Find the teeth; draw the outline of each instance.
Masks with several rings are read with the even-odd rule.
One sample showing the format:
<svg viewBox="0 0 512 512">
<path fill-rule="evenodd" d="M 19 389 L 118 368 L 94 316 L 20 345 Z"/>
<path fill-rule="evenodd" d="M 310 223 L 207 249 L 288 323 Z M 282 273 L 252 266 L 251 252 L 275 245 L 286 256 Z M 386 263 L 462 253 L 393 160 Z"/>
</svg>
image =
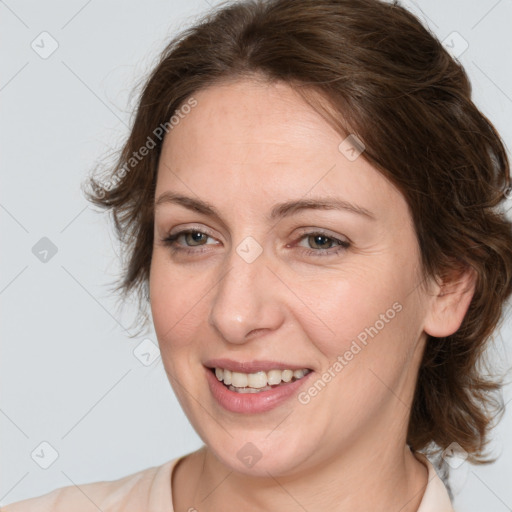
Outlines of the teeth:
<svg viewBox="0 0 512 512">
<path fill-rule="evenodd" d="M 231 385 L 229 388 L 232 392 L 233 391 L 243 394 L 247 394 L 256 393 L 262 391 L 262 389 L 250 388 L 252 387 L 237 388 Z M 272 388 L 268 387 L 269 391 Z"/>
<path fill-rule="evenodd" d="M 285 382 L 290 382 L 292 379 L 293 375 L 293 371 L 291 370 L 284 370 L 282 373 L 282 380 Z"/>
<path fill-rule="evenodd" d="M 247 387 L 248 383 L 248 375 L 244 373 L 234 372 L 232 372 L 231 379 L 231 384 L 235 387 Z"/>
<path fill-rule="evenodd" d="M 215 368 L 215 374 L 218 380 L 221 381 L 232 390 L 249 393 L 256 392 L 263 390 L 271 389 L 270 386 L 278 385 L 282 382 L 288 383 L 293 379 L 298 380 L 308 374 L 311 370 L 306 369 L 294 370 L 282 370 L 274 369 L 267 372 L 261 371 L 254 373 L 231 372 L 230 370 L 219 368 Z"/>
<path fill-rule="evenodd" d="M 267 376 L 266 372 L 262 371 L 256 373 L 252 373 L 248 375 L 248 381 L 247 385 L 251 388 L 257 388 L 257 389 L 265 387 L 267 384 Z"/>
<path fill-rule="evenodd" d="M 267 381 L 269 385 L 275 385 L 280 384 L 282 377 L 282 373 L 284 373 L 280 370 L 271 370 L 267 372 Z"/>
</svg>

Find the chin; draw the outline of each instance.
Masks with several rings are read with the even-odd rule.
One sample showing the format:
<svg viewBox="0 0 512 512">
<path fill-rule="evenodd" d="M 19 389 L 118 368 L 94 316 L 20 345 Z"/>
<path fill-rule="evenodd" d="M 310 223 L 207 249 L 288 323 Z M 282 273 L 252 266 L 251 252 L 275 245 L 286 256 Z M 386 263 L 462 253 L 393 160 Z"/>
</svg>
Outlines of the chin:
<svg viewBox="0 0 512 512">
<path fill-rule="evenodd" d="M 288 437 L 286 444 L 278 438 L 273 439 L 259 433 L 251 438 L 245 434 L 239 437 L 235 436 L 221 442 L 205 442 L 208 448 L 222 464 L 231 470 L 249 476 L 262 477 L 291 475 L 300 471 L 299 467 L 315 452 L 307 448 L 301 440 Z"/>
</svg>

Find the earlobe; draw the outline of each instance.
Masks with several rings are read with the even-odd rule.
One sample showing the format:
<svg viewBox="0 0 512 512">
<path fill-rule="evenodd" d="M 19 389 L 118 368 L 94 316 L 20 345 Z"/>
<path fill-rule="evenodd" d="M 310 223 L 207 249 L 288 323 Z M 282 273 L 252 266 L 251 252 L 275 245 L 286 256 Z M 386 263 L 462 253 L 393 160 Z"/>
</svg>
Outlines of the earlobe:
<svg viewBox="0 0 512 512">
<path fill-rule="evenodd" d="M 454 334 L 460 327 L 471 302 L 475 291 L 477 276 L 476 271 L 471 267 L 467 266 L 458 271 L 455 271 L 444 279 L 442 285 L 433 286 L 434 294 L 431 298 L 427 314 L 424 325 L 424 331 L 431 336 L 436 337 L 445 337 Z"/>
</svg>

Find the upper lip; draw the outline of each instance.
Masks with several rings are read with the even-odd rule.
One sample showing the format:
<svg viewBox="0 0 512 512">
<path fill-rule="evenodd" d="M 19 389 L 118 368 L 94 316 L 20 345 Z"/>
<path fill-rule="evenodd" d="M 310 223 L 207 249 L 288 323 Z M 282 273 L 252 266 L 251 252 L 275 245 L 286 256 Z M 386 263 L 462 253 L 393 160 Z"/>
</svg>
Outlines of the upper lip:
<svg viewBox="0 0 512 512">
<path fill-rule="evenodd" d="M 288 369 L 291 370 L 310 369 L 306 366 L 302 365 L 298 365 L 276 361 L 262 360 L 255 360 L 243 362 L 244 361 L 237 361 L 225 358 L 221 358 L 219 359 L 212 359 L 204 362 L 204 365 L 209 368 L 220 368 L 242 373 L 255 373 L 261 371 L 267 371 L 275 369 L 284 370 Z"/>
</svg>

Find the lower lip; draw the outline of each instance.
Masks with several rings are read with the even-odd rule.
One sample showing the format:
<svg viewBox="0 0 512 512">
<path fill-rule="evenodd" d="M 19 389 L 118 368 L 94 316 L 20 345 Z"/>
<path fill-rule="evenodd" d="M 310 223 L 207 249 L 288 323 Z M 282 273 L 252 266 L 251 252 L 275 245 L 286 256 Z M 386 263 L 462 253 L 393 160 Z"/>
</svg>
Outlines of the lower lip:
<svg viewBox="0 0 512 512">
<path fill-rule="evenodd" d="M 215 375 L 209 368 L 205 368 L 210 391 L 218 403 L 225 409 L 232 412 L 243 413 L 259 413 L 268 411 L 277 407 L 291 397 L 297 394 L 299 389 L 314 372 L 312 371 L 300 379 L 290 383 L 282 384 L 270 390 L 253 393 L 239 393 L 228 389 Z"/>
</svg>

